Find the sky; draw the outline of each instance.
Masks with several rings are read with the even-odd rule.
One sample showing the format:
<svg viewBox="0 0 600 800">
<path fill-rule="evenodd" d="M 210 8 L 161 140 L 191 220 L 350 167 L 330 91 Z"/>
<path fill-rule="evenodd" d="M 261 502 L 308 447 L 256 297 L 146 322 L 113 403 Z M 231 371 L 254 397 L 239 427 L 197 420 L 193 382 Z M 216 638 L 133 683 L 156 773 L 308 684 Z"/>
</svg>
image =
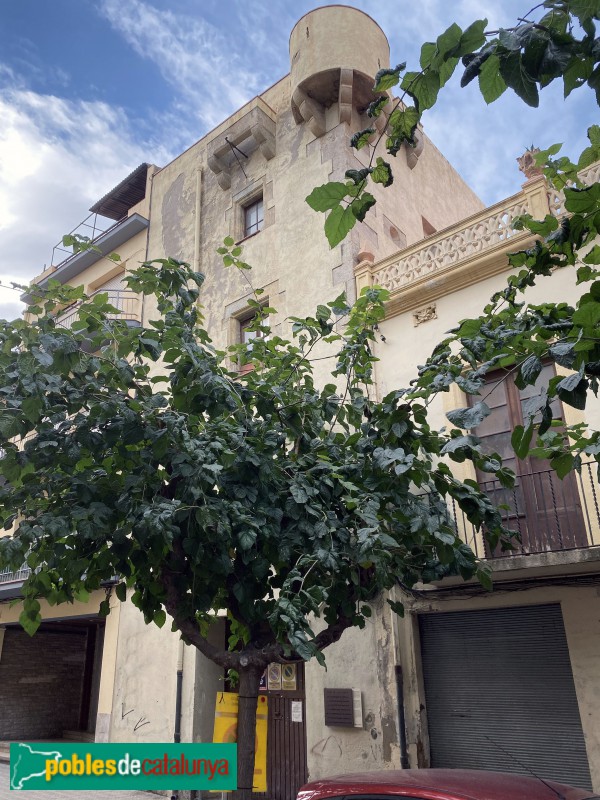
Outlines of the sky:
<svg viewBox="0 0 600 800">
<path fill-rule="evenodd" d="M 288 35 L 299 17 L 323 3 L 302 0 L 95 0 L 0 0 L 0 284 L 26 283 L 51 263 L 53 246 L 87 216 L 89 207 L 143 161 L 163 166 L 258 93 L 266 89 L 289 71 Z M 585 130 L 598 119 L 596 101 L 588 88 L 576 90 L 565 102 L 558 83 L 543 90 L 539 109 L 529 109 L 509 91 L 488 108 L 474 83 L 462 90 L 456 76 L 441 93 L 439 103 L 423 116 L 424 130 L 487 205 L 518 192 L 524 179 L 514 160 L 531 144 L 542 147 L 564 141 L 564 152 L 575 158 L 585 146 Z M 387 0 L 354 0 L 347 4 L 364 10 L 380 24 L 389 39 L 392 65 L 407 60 L 409 69 L 417 68 L 421 43 L 434 39 L 454 21 L 464 28 L 475 19 L 488 18 L 488 29 L 509 26 L 530 7 L 519 0 L 420 0 L 419 4 Z M 13 318 L 21 312 L 17 291 L 0 287 L 0 317 Z"/>
</svg>

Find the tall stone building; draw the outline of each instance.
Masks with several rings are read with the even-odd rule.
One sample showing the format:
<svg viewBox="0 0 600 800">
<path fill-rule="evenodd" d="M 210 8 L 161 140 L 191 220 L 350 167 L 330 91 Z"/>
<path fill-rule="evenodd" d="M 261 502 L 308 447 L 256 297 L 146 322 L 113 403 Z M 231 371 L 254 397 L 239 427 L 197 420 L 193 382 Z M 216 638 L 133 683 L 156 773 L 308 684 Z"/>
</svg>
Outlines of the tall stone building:
<svg viewBox="0 0 600 800">
<path fill-rule="evenodd" d="M 158 311 L 123 287 L 123 272 L 145 259 L 171 256 L 188 261 L 206 275 L 202 298 L 207 327 L 219 349 L 244 340 L 249 289 L 237 272 L 224 270 L 216 249 L 226 235 L 243 244 L 245 260 L 253 265 L 252 280 L 278 312 L 271 320 L 276 333 L 290 334 L 288 317 L 306 315 L 344 290 L 351 300 L 365 286 L 379 283 L 393 292 L 378 347 L 377 390 L 380 394 L 408 382 L 440 337 L 460 318 L 477 313 L 507 274 L 506 253 L 530 241 L 510 228 L 510 218 L 519 213 L 561 213 L 561 198 L 549 193 L 542 177 L 530 177 L 516 196 L 486 209 L 421 129 L 416 148 L 401 149 L 394 164 L 395 182 L 385 190 L 376 186 L 377 206 L 341 245 L 329 250 L 323 231 L 323 217 L 312 212 L 304 200 L 314 187 L 367 164 L 368 154 L 346 146 L 351 133 L 365 126 L 375 72 L 390 65 L 386 35 L 368 15 L 350 7 L 334 6 L 314 10 L 298 21 L 290 36 L 290 73 L 244 106 L 165 167 L 142 164 L 90 210 L 115 223 L 93 237 L 98 249 L 61 258 L 36 281 L 42 285 L 51 278 L 84 286 L 88 292 L 104 291 L 130 325 L 145 325 Z M 492 561 L 497 587 L 493 594 L 453 579 L 399 596 L 408 608 L 402 621 L 381 600 L 366 631 L 349 630 L 327 653 L 327 672 L 312 662 L 285 679 L 275 674 L 269 682 L 269 797 L 290 800 L 305 778 L 368 769 L 435 766 L 496 768 L 537 773 L 600 789 L 600 740 L 596 720 L 600 714 L 598 560 L 600 537 L 596 479 L 587 465 L 582 475 L 561 483 L 544 467 L 513 462 L 520 479 L 514 497 L 506 497 L 483 476 L 476 476 L 507 508 L 507 518 L 522 531 L 522 553 L 498 558 L 460 518 L 456 527 L 481 557 Z M 211 741 L 216 695 L 224 688 L 222 671 L 167 630 L 145 625 L 137 608 L 111 600 L 112 612 L 105 621 L 97 617 L 100 596 L 67 608 L 43 606 L 44 623 L 31 641 L 16 625 L 19 610 L 2 601 L 18 596 L 22 574 L 0 574 L 0 739 L 89 736 L 97 741 L 170 741 L 179 726 L 182 741 Z M 502 384 L 490 428 L 479 432 L 503 446 L 508 428 L 519 420 L 520 397 L 513 385 Z M 456 392 L 432 409 L 441 427 L 446 410 L 466 403 Z M 551 293 L 563 299 L 577 291 L 558 273 L 551 279 Z M 101 257 L 116 249 L 123 259 L 119 267 Z M 176 720 L 177 685 L 181 685 L 183 716 Z M 65 326 L 77 318 L 77 307 L 62 312 Z M 349 712 L 336 719 L 335 699 Z M 225 637 L 225 623 L 214 630 L 214 637 Z M 600 425 L 598 409 L 587 416 Z M 52 702 L 59 691 L 65 703 Z"/>
</svg>

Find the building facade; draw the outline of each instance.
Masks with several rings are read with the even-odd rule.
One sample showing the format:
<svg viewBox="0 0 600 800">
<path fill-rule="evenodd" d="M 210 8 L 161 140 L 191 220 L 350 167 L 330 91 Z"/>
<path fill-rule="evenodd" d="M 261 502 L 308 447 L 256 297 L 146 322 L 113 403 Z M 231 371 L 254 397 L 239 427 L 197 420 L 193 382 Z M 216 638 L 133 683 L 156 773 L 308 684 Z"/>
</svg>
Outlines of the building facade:
<svg viewBox="0 0 600 800">
<path fill-rule="evenodd" d="M 364 127 L 375 73 L 390 64 L 386 35 L 368 15 L 348 7 L 332 6 L 312 11 L 297 22 L 290 36 L 290 73 L 162 168 L 143 164 L 90 209 L 115 223 L 92 238 L 99 249 L 62 257 L 36 280 L 42 285 L 51 278 L 109 293 L 109 300 L 132 325 L 145 325 L 158 311 L 123 287 L 124 272 L 147 258 L 175 257 L 189 262 L 206 276 L 201 299 L 207 327 L 218 349 L 244 340 L 250 293 L 238 272 L 224 270 L 216 250 L 226 235 L 243 244 L 253 283 L 277 312 L 271 323 L 276 334 L 290 335 L 289 316 L 304 316 L 345 290 L 350 301 L 366 286 L 380 284 L 393 292 L 377 348 L 377 393 L 406 385 L 440 338 L 458 319 L 476 314 L 507 276 L 506 252 L 527 246 L 531 240 L 510 228 L 510 218 L 521 213 L 561 213 L 560 197 L 549 194 L 542 178 L 529 178 L 518 195 L 486 209 L 421 129 L 415 147 L 398 152 L 391 188 L 375 187 L 378 204 L 341 245 L 329 250 L 323 231 L 323 217 L 311 211 L 304 200 L 314 187 L 367 165 L 368 154 L 346 146 L 351 133 Z M 493 563 L 496 589 L 491 593 L 452 579 L 402 596 L 408 612 L 401 621 L 381 598 L 366 630 L 350 630 L 326 652 L 328 671 L 311 662 L 288 683 L 269 683 L 269 797 L 290 800 L 304 779 L 368 769 L 437 766 L 493 768 L 528 771 L 600 789 L 600 679 L 597 674 L 600 640 L 598 489 L 590 467 L 568 487 L 539 467 L 518 464 L 520 495 L 508 502 L 510 520 L 522 527 L 522 552 L 499 558 L 458 518 L 456 527 L 479 555 Z M 101 621 L 96 611 L 104 593 L 69 608 L 44 606 L 41 631 L 31 640 L 17 626 L 19 609 L 1 601 L 17 596 L 22 575 L 0 575 L 0 739 L 74 737 L 84 734 L 99 741 L 170 741 L 178 729 L 182 741 L 211 741 L 216 697 L 225 684 L 222 671 L 167 630 L 145 625 L 138 610 L 111 597 L 111 615 Z M 326 716 L 327 690 L 354 689 L 352 723 Z M 578 291 L 557 272 L 549 282 L 555 297 L 567 299 Z M 441 428 L 446 410 L 466 404 L 456 391 L 432 410 Z M 519 399 L 512 390 L 498 401 L 499 413 L 518 414 Z M 68 698 L 62 711 L 45 700 L 58 691 Z M 60 315 L 67 327 L 78 317 L 74 306 Z M 213 628 L 215 639 L 225 639 L 225 621 Z M 116 250 L 122 256 L 120 266 L 102 257 Z M 598 408 L 585 412 L 591 423 L 600 424 Z M 181 720 L 176 715 L 178 685 L 183 699 Z M 506 429 L 479 432 L 498 438 Z"/>
</svg>

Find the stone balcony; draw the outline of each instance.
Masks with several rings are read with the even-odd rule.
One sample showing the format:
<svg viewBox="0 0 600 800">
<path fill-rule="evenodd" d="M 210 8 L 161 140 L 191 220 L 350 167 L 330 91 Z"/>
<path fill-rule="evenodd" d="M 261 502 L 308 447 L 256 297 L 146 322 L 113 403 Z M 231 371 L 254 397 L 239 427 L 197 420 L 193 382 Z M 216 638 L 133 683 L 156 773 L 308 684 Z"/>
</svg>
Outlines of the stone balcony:
<svg viewBox="0 0 600 800">
<path fill-rule="evenodd" d="M 388 307 L 389 316 L 414 309 L 444 295 L 505 271 L 507 267 L 506 254 L 529 247 L 536 238 L 527 231 L 514 231 L 511 221 L 518 215 L 529 214 L 540 220 L 550 213 L 558 217 L 565 215 L 563 194 L 548 186 L 542 175 L 527 180 L 520 192 L 377 262 L 362 261 L 355 268 L 357 293 L 367 286 L 376 285 L 389 290 L 392 294 Z M 600 180 L 600 161 L 589 167 L 580 174 L 586 186 Z"/>
</svg>

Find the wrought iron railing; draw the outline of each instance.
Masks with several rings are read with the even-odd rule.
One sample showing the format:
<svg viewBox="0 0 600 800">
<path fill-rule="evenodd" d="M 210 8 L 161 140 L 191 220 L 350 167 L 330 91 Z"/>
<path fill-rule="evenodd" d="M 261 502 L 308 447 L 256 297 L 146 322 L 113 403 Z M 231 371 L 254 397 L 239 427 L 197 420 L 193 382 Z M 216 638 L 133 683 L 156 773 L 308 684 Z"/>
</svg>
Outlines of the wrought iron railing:
<svg viewBox="0 0 600 800">
<path fill-rule="evenodd" d="M 96 213 L 92 213 L 74 228 L 69 234 L 84 237 L 92 243 L 102 236 L 121 224 L 126 217 L 116 221 L 114 223 L 100 216 Z M 61 266 L 76 256 L 79 252 L 74 252 L 63 244 L 63 239 L 53 247 L 51 262 L 51 266 L 56 267 Z"/>
<path fill-rule="evenodd" d="M 596 472 L 598 466 L 595 461 L 583 465 L 580 472 L 572 472 L 561 481 L 552 469 L 518 476 L 512 489 L 505 489 L 497 480 L 481 481 L 479 486 L 490 498 L 493 504 L 499 509 L 504 527 L 515 533 L 511 550 L 504 550 L 500 547 L 492 549 L 481 531 L 475 530 L 455 504 L 450 509 L 457 531 L 479 558 L 490 559 L 515 555 L 529 555 L 600 547 L 600 486 Z"/>
<path fill-rule="evenodd" d="M 91 298 L 98 294 L 104 293 L 108 295 L 108 303 L 116 309 L 116 313 L 108 315 L 110 318 L 126 320 L 138 323 L 141 323 L 140 306 L 140 296 L 130 290 L 120 289 L 100 289 L 90 295 Z M 75 322 L 79 320 L 79 311 L 82 303 L 78 303 L 62 311 L 57 317 L 56 324 L 61 327 L 70 328 Z"/>
</svg>

